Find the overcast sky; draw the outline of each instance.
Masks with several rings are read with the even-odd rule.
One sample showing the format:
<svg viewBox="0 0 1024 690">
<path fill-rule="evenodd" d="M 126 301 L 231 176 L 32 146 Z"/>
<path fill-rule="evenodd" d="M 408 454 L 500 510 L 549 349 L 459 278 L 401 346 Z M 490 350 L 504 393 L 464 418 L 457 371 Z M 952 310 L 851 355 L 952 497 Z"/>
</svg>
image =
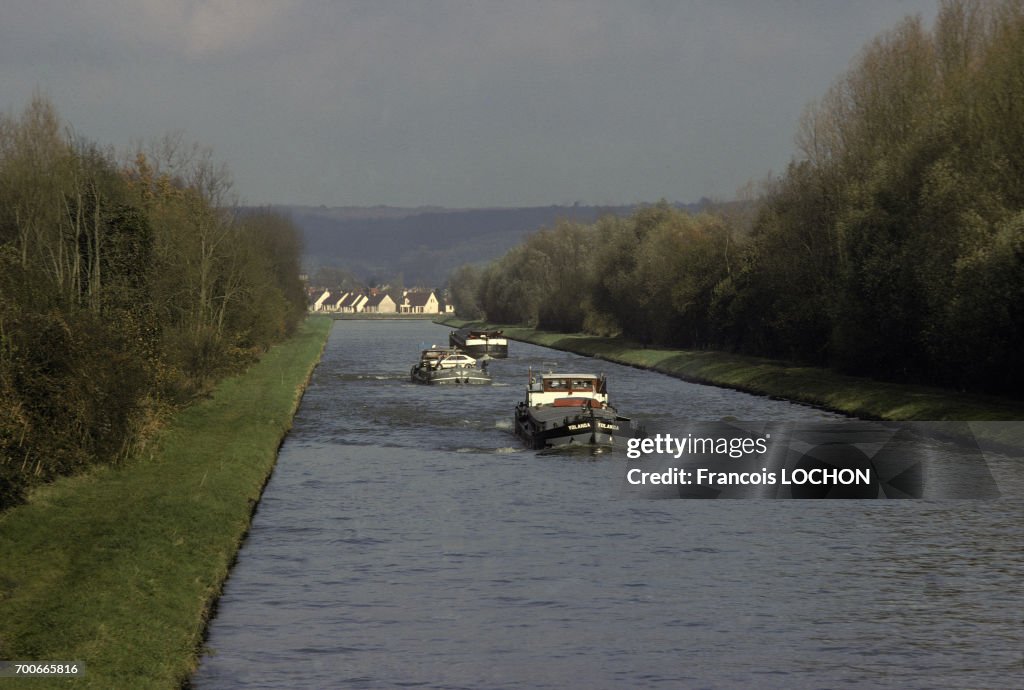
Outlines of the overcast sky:
<svg viewBox="0 0 1024 690">
<path fill-rule="evenodd" d="M 689 202 L 704 196 L 727 200 L 746 182 L 782 170 L 795 152 L 793 141 L 801 111 L 841 75 L 868 41 L 907 15 L 920 14 L 931 27 L 938 0 L 715 0 L 654 2 L 629 0 L 0 0 L 0 109 L 11 115 L 23 109 L 36 88 L 48 96 L 79 135 L 120 148 L 176 130 L 209 147 L 233 172 L 236 193 L 248 204 L 507 206 L 563 204 L 622 204 L 666 199 Z"/>
</svg>

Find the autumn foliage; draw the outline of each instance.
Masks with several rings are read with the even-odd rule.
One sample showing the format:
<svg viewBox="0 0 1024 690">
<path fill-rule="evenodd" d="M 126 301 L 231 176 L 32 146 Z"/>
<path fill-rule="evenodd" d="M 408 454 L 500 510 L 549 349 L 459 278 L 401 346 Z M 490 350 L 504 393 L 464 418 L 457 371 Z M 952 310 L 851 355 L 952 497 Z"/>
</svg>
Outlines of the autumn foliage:
<svg viewBox="0 0 1024 690">
<path fill-rule="evenodd" d="M 798 153 L 783 173 L 764 182 L 754 206 L 733 205 L 694 217 L 663 203 L 640 210 L 629 218 L 605 218 L 592 225 L 565 223 L 538 233 L 485 269 L 463 269 L 451 282 L 459 313 L 562 330 L 624 335 L 640 342 L 689 348 L 712 348 L 829 366 L 858 375 L 1019 396 L 1024 387 L 1024 368 L 1017 364 L 1024 346 L 1024 2 L 957 0 L 943 3 L 933 29 L 927 29 L 918 18 L 909 18 L 865 47 L 856 62 L 803 117 L 797 137 Z"/>
<path fill-rule="evenodd" d="M 304 312 L 304 299 L 298 279 L 300 250 L 297 230 L 285 219 L 268 212 L 240 215 L 232 208 L 228 171 L 212 162 L 208 149 L 183 144 L 180 136 L 169 136 L 121 162 L 112 152 L 73 136 L 46 98 L 35 97 L 18 117 L 0 117 L 0 508 L 19 500 L 27 485 L 128 456 L 168 411 L 205 392 L 216 378 L 248 364 L 271 344 L 291 333 Z"/>
</svg>

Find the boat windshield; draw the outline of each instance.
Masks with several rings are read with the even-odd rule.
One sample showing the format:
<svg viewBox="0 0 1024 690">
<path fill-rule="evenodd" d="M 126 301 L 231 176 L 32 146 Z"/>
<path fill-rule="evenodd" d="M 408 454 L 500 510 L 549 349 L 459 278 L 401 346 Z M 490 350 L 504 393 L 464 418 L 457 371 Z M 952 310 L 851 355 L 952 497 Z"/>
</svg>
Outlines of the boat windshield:
<svg viewBox="0 0 1024 690">
<path fill-rule="evenodd" d="M 545 392 L 594 392 L 595 388 L 595 383 L 593 379 L 569 378 L 545 378 L 543 381 L 543 388 Z"/>
</svg>

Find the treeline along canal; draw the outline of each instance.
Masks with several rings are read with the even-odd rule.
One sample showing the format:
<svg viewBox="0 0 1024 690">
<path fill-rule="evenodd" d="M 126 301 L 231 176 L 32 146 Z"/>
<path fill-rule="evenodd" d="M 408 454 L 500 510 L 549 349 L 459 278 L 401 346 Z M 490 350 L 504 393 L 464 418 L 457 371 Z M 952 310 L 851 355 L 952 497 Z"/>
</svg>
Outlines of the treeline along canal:
<svg viewBox="0 0 1024 690">
<path fill-rule="evenodd" d="M 209 630 L 208 651 L 192 681 L 196 688 L 446 687 L 461 688 L 817 687 L 1011 687 L 1024 676 L 1024 550 L 1024 505 L 1016 498 L 980 501 L 653 501 L 624 496 L 624 450 L 592 455 L 526 451 L 512 432 L 513 407 L 523 394 L 528 369 L 607 373 L 612 401 L 625 414 L 663 425 L 687 419 L 808 420 L 831 416 L 813 408 L 688 383 L 653 373 L 514 342 L 508 359 L 491 363 L 494 386 L 437 387 L 412 384 L 407 374 L 422 347 L 446 342 L 448 329 L 421 321 L 349 321 L 336 323 L 321 363 L 313 377 Z"/>
</svg>

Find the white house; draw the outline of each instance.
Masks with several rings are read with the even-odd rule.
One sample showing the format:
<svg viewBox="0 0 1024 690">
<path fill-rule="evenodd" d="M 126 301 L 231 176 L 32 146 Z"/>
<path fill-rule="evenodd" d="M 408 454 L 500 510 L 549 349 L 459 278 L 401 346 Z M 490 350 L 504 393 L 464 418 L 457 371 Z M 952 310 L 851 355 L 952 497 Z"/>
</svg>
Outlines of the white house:
<svg viewBox="0 0 1024 690">
<path fill-rule="evenodd" d="M 322 294 L 313 302 L 311 306 L 310 311 L 324 311 L 325 309 L 324 305 L 325 303 L 331 295 L 330 291 L 324 290 Z"/>
<path fill-rule="evenodd" d="M 349 294 L 340 304 L 338 310 L 344 313 L 357 313 L 362 312 L 368 299 L 364 294 Z"/>
<path fill-rule="evenodd" d="M 433 291 L 407 291 L 399 308 L 400 313 L 414 313 L 435 314 L 439 314 L 439 303 Z"/>
<path fill-rule="evenodd" d="M 339 311 L 343 302 L 349 297 L 350 293 L 346 292 L 344 293 L 335 293 L 335 295 L 329 298 L 325 305 L 325 309 L 331 311 Z"/>
<path fill-rule="evenodd" d="M 363 311 L 370 313 L 395 313 L 397 310 L 394 300 L 386 292 L 379 292 L 369 297 L 366 303 Z"/>
</svg>

